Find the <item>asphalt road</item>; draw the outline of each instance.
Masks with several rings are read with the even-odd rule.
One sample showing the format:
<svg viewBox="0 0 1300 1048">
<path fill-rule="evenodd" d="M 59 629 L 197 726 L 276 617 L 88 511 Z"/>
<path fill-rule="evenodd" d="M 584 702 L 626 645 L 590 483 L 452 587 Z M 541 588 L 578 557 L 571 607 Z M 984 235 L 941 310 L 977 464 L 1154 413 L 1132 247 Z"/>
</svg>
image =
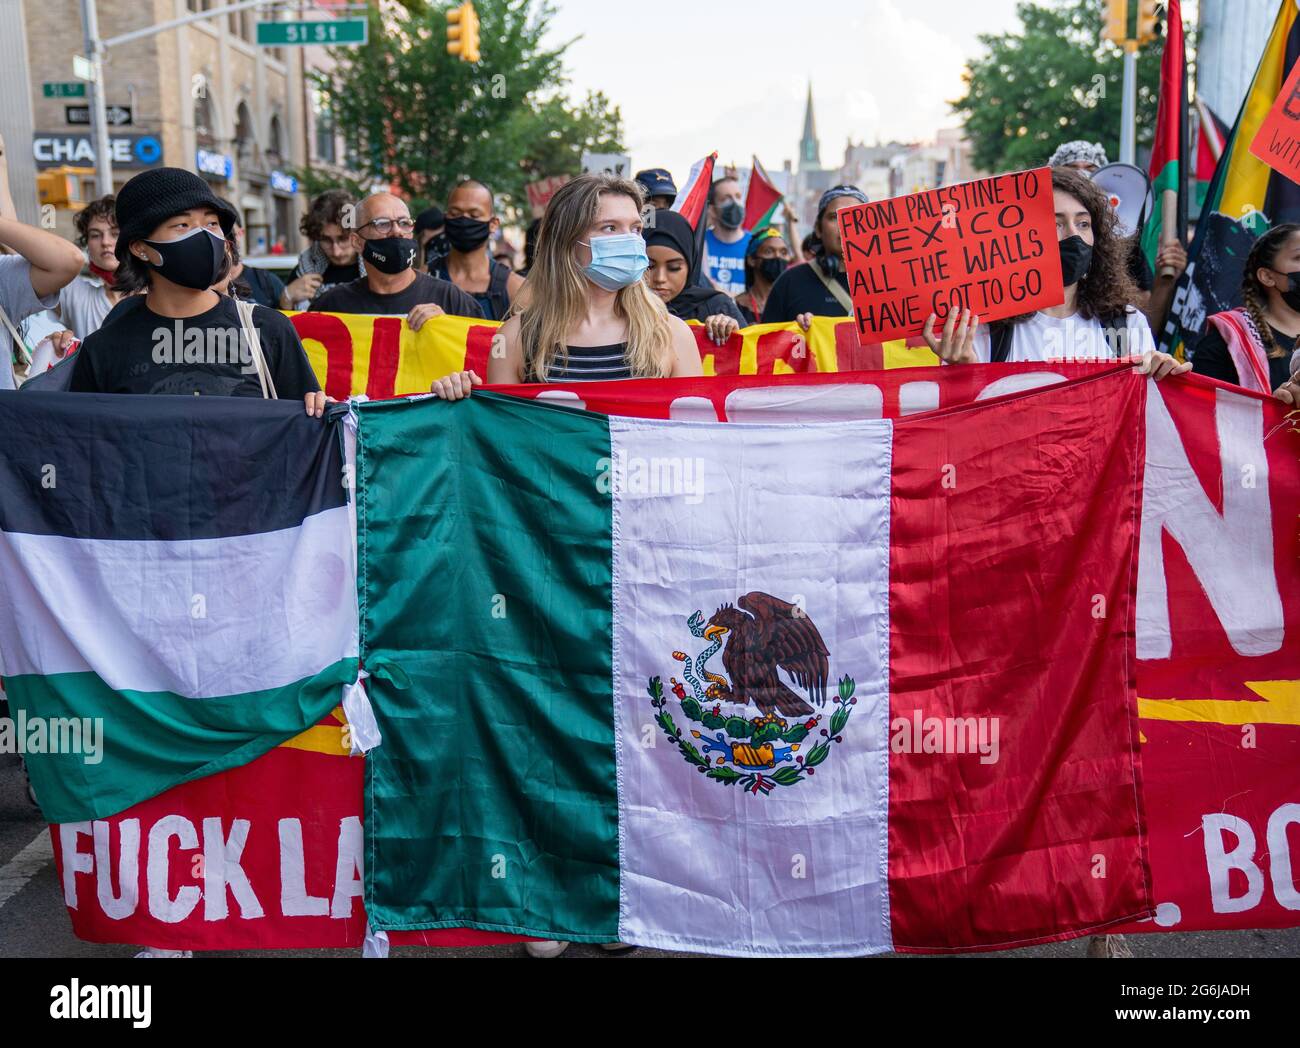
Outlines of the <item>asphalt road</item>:
<svg viewBox="0 0 1300 1048">
<path fill-rule="evenodd" d="M 63 901 L 44 824 L 37 809 L 28 802 L 16 755 L 0 754 L 0 957 L 104 958 L 133 956 L 139 947 L 128 945 L 112 946 L 82 942 L 73 936 Z M 1300 927 L 1286 930 L 1206 933 L 1167 933 L 1126 937 L 1134 956 L 1172 958 L 1300 957 Z M 392 957 L 453 956 L 511 957 L 524 955 L 522 944 L 461 949 L 401 948 L 393 951 Z M 1086 949 L 1086 938 L 1069 942 L 1004 952 L 964 955 L 960 959 L 1023 956 L 1052 957 L 1082 957 Z M 598 947 L 573 945 L 562 958 L 599 956 L 610 960 L 697 955 L 641 949 L 619 956 L 606 955 Z M 357 956 L 352 950 L 276 951 L 276 956 Z M 198 956 L 253 956 L 256 951 L 207 953 Z"/>
</svg>

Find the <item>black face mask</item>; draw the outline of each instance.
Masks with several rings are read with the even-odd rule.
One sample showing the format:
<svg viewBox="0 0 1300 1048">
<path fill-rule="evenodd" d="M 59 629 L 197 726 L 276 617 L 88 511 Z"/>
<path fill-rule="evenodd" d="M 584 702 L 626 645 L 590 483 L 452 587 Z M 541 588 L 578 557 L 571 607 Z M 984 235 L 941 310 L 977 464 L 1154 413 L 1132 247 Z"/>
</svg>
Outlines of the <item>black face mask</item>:
<svg viewBox="0 0 1300 1048">
<path fill-rule="evenodd" d="M 1278 275 L 1284 278 L 1288 283 L 1284 286 L 1277 289 L 1287 306 L 1300 313 L 1300 271 L 1287 274 L 1278 272 Z"/>
<path fill-rule="evenodd" d="M 395 275 L 413 266 L 418 249 L 418 241 L 408 237 L 387 237 L 370 240 L 366 240 L 362 255 L 366 263 L 379 271 L 389 275 Z"/>
<path fill-rule="evenodd" d="M 719 224 L 728 229 L 738 229 L 744 221 L 745 210 L 741 203 L 734 201 L 730 201 L 718 210 Z"/>
<path fill-rule="evenodd" d="M 144 240 L 146 244 L 158 252 L 162 260 L 160 264 L 150 263 L 156 271 L 173 283 L 195 290 L 206 290 L 216 282 L 227 255 L 227 240 L 205 228 L 200 228 L 172 241 Z"/>
<path fill-rule="evenodd" d="M 789 262 L 784 259 L 774 257 L 761 260 L 758 271 L 766 281 L 773 284 L 788 267 Z"/>
<path fill-rule="evenodd" d="M 475 219 L 470 217 L 461 216 L 445 220 L 445 235 L 451 248 L 462 253 L 469 253 L 479 249 L 490 237 L 490 222 Z"/>
<path fill-rule="evenodd" d="M 1079 282 L 1088 272 L 1092 259 L 1092 247 L 1076 234 L 1059 242 L 1060 259 L 1064 286 L 1069 287 Z"/>
</svg>

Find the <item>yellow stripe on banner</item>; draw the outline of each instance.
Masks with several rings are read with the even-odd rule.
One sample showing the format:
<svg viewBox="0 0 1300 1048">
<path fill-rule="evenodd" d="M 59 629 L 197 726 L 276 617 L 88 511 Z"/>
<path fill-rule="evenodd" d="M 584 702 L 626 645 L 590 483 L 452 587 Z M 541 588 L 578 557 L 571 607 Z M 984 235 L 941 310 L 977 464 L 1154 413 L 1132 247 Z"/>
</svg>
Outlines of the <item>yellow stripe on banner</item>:
<svg viewBox="0 0 1300 1048">
<path fill-rule="evenodd" d="M 836 340 L 836 330 L 840 324 L 853 322 L 851 318 L 842 318 L 814 316 L 806 337 L 809 349 L 816 363 L 818 372 L 834 372 L 838 370 Z M 799 330 L 797 325 L 794 325 L 795 330 Z"/>
<path fill-rule="evenodd" d="M 1241 113 L 1232 147 L 1219 211 L 1232 218 L 1241 219 L 1252 210 L 1263 211 L 1269 181 L 1273 174 L 1272 169 L 1250 152 L 1250 146 L 1268 114 L 1285 80 L 1285 61 L 1287 45 L 1296 17 L 1295 4 L 1285 2 L 1281 7 Z"/>
<path fill-rule="evenodd" d="M 284 748 L 290 748 L 336 756 L 350 756 L 351 746 L 345 735 L 346 720 L 341 706 L 332 711 L 332 716 L 340 723 L 338 727 L 322 724 L 315 725 L 298 735 L 280 744 Z"/>
<path fill-rule="evenodd" d="M 1246 682 L 1246 686 L 1260 696 L 1263 701 L 1235 700 L 1156 700 L 1139 698 L 1139 718 L 1146 720 L 1211 723 L 1232 726 L 1253 724 L 1300 725 L 1300 681 L 1274 681 L 1270 682 Z"/>
<path fill-rule="evenodd" d="M 442 316 L 425 323 L 417 333 L 403 323 L 401 341 L 401 354 L 396 380 L 395 395 L 427 392 L 434 380 L 464 368 L 469 334 L 471 327 L 500 328 L 500 323 L 455 316 Z M 479 375 L 486 381 L 487 375 Z"/>
<path fill-rule="evenodd" d="M 927 346 L 909 347 L 904 339 L 884 343 L 884 369 L 923 367 L 940 367 L 939 357 Z"/>
</svg>

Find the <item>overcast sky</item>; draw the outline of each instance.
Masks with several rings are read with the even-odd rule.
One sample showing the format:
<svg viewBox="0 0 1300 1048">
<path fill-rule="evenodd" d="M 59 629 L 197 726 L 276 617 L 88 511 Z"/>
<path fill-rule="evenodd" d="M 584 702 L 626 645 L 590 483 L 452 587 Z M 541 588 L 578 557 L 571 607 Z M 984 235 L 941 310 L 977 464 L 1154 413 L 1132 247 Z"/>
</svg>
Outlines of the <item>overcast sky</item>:
<svg viewBox="0 0 1300 1048">
<path fill-rule="evenodd" d="M 720 161 L 747 165 L 754 151 L 769 169 L 780 169 L 783 159 L 794 160 L 802 126 L 807 84 L 811 78 L 823 165 L 839 166 L 846 140 L 930 139 L 938 128 L 959 126 L 946 103 L 962 94 L 961 75 L 968 59 L 980 52 L 977 35 L 1016 27 L 1015 0 L 645 0 L 557 0 L 554 37 L 559 41 L 582 35 L 567 54 L 575 94 L 601 88 L 621 107 L 634 167 L 667 166 L 681 184 L 694 160 L 716 148 Z"/>
</svg>

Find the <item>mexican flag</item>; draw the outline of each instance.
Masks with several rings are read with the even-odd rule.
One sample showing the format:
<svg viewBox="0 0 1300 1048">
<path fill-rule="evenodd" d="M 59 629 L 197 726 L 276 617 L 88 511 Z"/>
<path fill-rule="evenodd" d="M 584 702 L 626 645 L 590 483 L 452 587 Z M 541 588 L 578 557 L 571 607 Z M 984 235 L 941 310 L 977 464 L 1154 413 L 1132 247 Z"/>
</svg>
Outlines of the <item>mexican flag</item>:
<svg viewBox="0 0 1300 1048">
<path fill-rule="evenodd" d="M 366 760 L 366 907 L 372 927 L 389 931 L 461 927 L 586 942 L 613 942 L 732 955 L 854 955 L 891 950 L 949 951 L 1029 944 L 1107 927 L 1152 912 L 1140 797 L 1132 647 L 1146 386 L 1127 365 L 1075 383 L 899 420 L 881 419 L 869 387 L 843 386 L 818 403 L 828 422 L 766 420 L 752 396 L 745 424 L 610 416 L 485 392 L 453 405 L 428 398 L 360 404 L 357 462 L 363 656 L 384 741 Z M 774 410 L 793 392 L 772 388 Z"/>
<path fill-rule="evenodd" d="M 771 224 L 774 216 L 783 198 L 783 194 L 776 188 L 756 155 L 752 159 L 752 169 L 748 184 L 743 228 L 752 232 Z"/>
<path fill-rule="evenodd" d="M 63 824 L 106 817 L 182 783 L 242 765 L 307 729 L 338 705 L 358 669 L 354 546 L 340 440 L 331 428 L 305 416 L 301 404 L 220 397 L 153 397 L 26 392 L 0 395 L 0 432 L 25 435 L 0 457 L 0 671 L 10 707 L 8 750 L 23 753 L 46 820 Z"/>
<path fill-rule="evenodd" d="M 1171 234 L 1164 229 L 1163 196 L 1165 191 L 1181 192 L 1180 167 L 1184 153 L 1184 129 L 1187 121 L 1186 68 L 1186 53 L 1180 0 L 1169 0 L 1166 16 L 1166 38 L 1161 67 L 1161 81 L 1155 132 L 1149 169 L 1154 204 L 1151 215 L 1142 231 L 1142 249 L 1153 268 L 1162 239 Z"/>
</svg>

